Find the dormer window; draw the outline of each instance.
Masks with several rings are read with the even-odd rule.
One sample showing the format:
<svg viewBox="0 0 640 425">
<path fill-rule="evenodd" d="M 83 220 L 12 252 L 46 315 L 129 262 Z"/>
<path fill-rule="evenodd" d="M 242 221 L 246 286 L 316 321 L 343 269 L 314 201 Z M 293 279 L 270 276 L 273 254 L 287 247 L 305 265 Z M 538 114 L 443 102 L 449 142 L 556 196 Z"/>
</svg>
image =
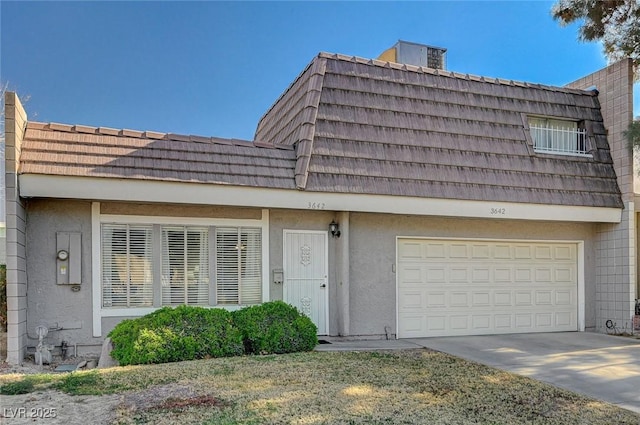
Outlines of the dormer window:
<svg viewBox="0 0 640 425">
<path fill-rule="evenodd" d="M 587 144 L 586 130 L 580 127 L 578 121 L 563 120 L 551 118 L 537 117 L 529 117 L 528 121 L 535 152 L 569 155 L 590 156 Z"/>
</svg>

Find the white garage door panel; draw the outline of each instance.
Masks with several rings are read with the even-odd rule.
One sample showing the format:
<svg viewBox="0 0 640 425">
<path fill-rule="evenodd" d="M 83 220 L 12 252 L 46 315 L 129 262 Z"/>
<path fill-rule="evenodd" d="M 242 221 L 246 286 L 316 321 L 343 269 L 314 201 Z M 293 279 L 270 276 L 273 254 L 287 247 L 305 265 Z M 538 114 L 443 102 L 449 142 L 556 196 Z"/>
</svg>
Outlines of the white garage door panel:
<svg viewBox="0 0 640 425">
<path fill-rule="evenodd" d="M 398 336 L 402 338 L 413 337 L 532 332 L 577 331 L 577 245 L 569 243 L 541 243 L 432 240 L 401 239 L 398 243 Z"/>
</svg>

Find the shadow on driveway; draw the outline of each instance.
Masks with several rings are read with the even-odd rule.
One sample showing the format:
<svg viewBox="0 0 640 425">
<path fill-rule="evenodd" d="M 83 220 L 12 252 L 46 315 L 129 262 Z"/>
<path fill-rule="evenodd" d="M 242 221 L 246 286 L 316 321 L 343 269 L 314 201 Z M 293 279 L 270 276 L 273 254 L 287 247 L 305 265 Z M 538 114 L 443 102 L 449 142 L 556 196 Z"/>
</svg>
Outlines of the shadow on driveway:
<svg viewBox="0 0 640 425">
<path fill-rule="evenodd" d="M 583 332 L 524 334 L 480 336 L 423 338 L 402 340 L 420 346 L 451 354 L 466 359 L 539 380 L 598 399 L 615 404 L 621 407 L 640 413 L 640 341 L 630 338 Z"/>
</svg>

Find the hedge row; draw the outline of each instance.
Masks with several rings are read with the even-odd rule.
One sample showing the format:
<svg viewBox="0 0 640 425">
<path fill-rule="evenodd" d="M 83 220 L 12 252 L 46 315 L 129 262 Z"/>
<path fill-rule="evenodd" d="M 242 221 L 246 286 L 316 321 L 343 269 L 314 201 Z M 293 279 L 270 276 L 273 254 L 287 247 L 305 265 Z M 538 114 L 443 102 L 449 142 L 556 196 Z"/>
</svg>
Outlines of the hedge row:
<svg viewBox="0 0 640 425">
<path fill-rule="evenodd" d="M 250 354 L 286 353 L 312 350 L 317 343 L 317 328 L 310 319 L 299 313 L 297 309 L 281 301 L 275 301 L 230 312 L 223 309 L 211 309 L 191 306 L 165 307 L 145 316 L 120 322 L 109 334 L 114 347 L 111 354 L 121 365 L 162 363 L 216 357 L 223 357 Z"/>
</svg>

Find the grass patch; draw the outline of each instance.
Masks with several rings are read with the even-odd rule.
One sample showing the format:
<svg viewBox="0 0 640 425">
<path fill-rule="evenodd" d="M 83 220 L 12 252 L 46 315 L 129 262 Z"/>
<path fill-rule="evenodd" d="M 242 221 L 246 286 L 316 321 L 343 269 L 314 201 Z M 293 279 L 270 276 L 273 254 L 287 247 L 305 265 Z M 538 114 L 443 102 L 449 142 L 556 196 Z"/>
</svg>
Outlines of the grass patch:
<svg viewBox="0 0 640 425">
<path fill-rule="evenodd" d="M 66 393 L 73 395 L 101 395 L 106 391 L 102 389 L 102 377 L 96 369 L 91 371 L 83 372 L 74 372 L 64 375 L 54 383 L 53 388 L 57 389 Z"/>
<path fill-rule="evenodd" d="M 50 374 L 19 375 L 14 374 L 10 375 L 0 375 L 0 394 L 5 395 L 14 395 L 25 394 L 40 390 L 43 390 L 48 388 L 52 382 L 55 382 L 57 376 Z"/>
<path fill-rule="evenodd" d="M 34 391 L 34 385 L 33 381 L 28 379 L 23 380 L 14 382 L 10 382 L 0 387 L 0 394 L 5 395 L 14 395 L 27 394 Z"/>
<path fill-rule="evenodd" d="M 430 350 L 407 350 L 394 352 L 315 352 L 280 355 L 222 358 L 157 365 L 123 367 L 54 377 L 53 387 L 72 394 L 103 394 L 116 393 L 135 394 L 135 399 L 144 400 L 144 407 L 129 407 L 119 410 L 118 423 L 245 424 L 277 423 L 300 424 L 520 424 L 639 424 L 640 416 L 626 410 L 539 382 Z M 167 393 L 165 389 L 172 387 L 189 388 L 189 393 Z"/>
</svg>

